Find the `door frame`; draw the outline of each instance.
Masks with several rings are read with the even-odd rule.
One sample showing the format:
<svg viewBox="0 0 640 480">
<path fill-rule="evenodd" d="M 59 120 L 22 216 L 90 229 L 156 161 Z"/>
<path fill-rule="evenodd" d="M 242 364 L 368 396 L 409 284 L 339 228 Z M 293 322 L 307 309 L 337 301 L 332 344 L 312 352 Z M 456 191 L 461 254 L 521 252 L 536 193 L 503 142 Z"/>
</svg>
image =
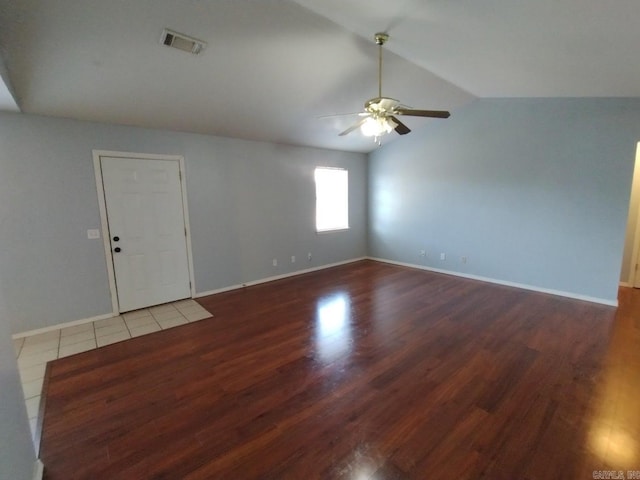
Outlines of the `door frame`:
<svg viewBox="0 0 640 480">
<path fill-rule="evenodd" d="M 621 280 L 620 285 L 635 288 L 636 283 L 639 279 L 640 273 L 636 267 L 640 259 L 640 164 L 640 141 L 636 146 L 636 151 L 629 204 L 630 213 L 634 207 L 638 209 L 635 218 L 628 218 L 625 240 L 623 247 L 623 259 L 627 248 L 627 239 L 629 232 L 633 227 L 631 254 L 627 279 Z"/>
<path fill-rule="evenodd" d="M 127 158 L 153 161 L 158 160 L 178 161 L 182 196 L 182 205 L 186 234 L 185 238 L 187 253 L 191 298 L 195 298 L 196 293 L 194 273 L 189 215 L 187 198 L 184 156 L 180 155 L 170 155 L 98 150 L 92 150 L 99 210 L 100 214 L 102 235 L 112 304 L 113 314 L 117 316 L 120 312 L 111 245 L 109 228 L 107 216 L 105 195 L 101 165 L 101 157 Z"/>
<path fill-rule="evenodd" d="M 638 214 L 635 220 L 635 228 L 633 238 L 633 245 L 631 259 L 631 264 L 629 267 L 629 286 L 633 288 L 637 288 L 636 284 L 638 280 L 638 270 L 636 267 L 638 263 L 639 259 L 640 241 L 640 206 L 639 204 Z"/>
</svg>

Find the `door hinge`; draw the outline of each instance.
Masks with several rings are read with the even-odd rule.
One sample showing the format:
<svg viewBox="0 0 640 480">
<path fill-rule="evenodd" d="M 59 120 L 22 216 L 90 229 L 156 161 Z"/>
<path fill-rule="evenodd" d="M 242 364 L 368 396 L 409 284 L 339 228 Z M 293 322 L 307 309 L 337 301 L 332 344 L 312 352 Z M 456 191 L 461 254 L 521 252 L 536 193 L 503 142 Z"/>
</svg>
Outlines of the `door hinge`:
<svg viewBox="0 0 640 480">
<path fill-rule="evenodd" d="M 187 235 L 187 230 L 185 225 L 184 230 L 185 238 Z"/>
<path fill-rule="evenodd" d="M 179 173 L 178 171 L 179 175 L 179 180 L 182 180 L 182 173 L 179 169 Z"/>
</svg>

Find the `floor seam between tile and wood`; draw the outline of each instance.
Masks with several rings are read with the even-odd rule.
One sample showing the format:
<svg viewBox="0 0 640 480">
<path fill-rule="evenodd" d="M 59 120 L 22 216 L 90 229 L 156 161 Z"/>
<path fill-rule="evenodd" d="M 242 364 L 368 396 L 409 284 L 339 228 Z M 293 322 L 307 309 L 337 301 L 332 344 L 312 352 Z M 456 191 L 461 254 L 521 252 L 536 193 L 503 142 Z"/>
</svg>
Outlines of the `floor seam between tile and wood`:
<svg viewBox="0 0 640 480">
<path fill-rule="evenodd" d="M 34 438 L 37 423 L 40 400 L 46 365 L 49 361 L 84 352 L 129 339 L 212 317 L 213 315 L 192 298 L 126 313 L 110 318 L 20 338 L 13 340 L 32 434 Z"/>
</svg>

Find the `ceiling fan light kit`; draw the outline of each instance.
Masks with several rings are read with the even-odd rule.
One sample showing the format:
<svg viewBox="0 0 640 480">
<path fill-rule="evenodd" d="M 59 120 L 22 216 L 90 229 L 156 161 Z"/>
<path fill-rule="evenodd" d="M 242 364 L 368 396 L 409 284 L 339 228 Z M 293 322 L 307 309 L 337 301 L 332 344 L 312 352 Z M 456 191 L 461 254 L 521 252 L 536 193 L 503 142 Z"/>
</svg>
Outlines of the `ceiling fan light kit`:
<svg viewBox="0 0 640 480">
<path fill-rule="evenodd" d="M 371 137 L 379 137 L 385 134 L 390 133 L 395 128 L 397 124 L 391 120 L 387 118 L 383 117 L 367 117 L 364 123 L 359 127 L 363 135 Z"/>
<path fill-rule="evenodd" d="M 374 141 L 380 145 L 380 137 L 395 130 L 400 135 L 408 134 L 411 130 L 396 117 L 400 115 L 436 118 L 447 118 L 451 115 L 448 111 L 426 110 L 416 110 L 405 107 L 396 99 L 382 96 L 382 47 L 389 40 L 389 35 L 383 32 L 379 32 L 374 35 L 374 40 L 379 49 L 378 64 L 378 96 L 365 102 L 363 112 L 357 114 L 363 118 L 356 123 L 339 134 L 341 136 L 346 135 L 359 128 L 364 136 L 374 137 Z"/>
</svg>

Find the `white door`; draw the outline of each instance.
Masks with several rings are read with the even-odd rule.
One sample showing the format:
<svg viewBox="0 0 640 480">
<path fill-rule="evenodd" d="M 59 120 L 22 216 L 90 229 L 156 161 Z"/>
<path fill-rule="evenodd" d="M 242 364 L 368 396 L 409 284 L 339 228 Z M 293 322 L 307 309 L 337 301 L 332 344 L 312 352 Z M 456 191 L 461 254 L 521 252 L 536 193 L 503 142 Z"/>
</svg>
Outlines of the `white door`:
<svg viewBox="0 0 640 480">
<path fill-rule="evenodd" d="M 190 297 L 190 280 L 180 174 L 178 161 L 101 157 L 101 166 L 117 293 L 120 313 Z"/>
</svg>

